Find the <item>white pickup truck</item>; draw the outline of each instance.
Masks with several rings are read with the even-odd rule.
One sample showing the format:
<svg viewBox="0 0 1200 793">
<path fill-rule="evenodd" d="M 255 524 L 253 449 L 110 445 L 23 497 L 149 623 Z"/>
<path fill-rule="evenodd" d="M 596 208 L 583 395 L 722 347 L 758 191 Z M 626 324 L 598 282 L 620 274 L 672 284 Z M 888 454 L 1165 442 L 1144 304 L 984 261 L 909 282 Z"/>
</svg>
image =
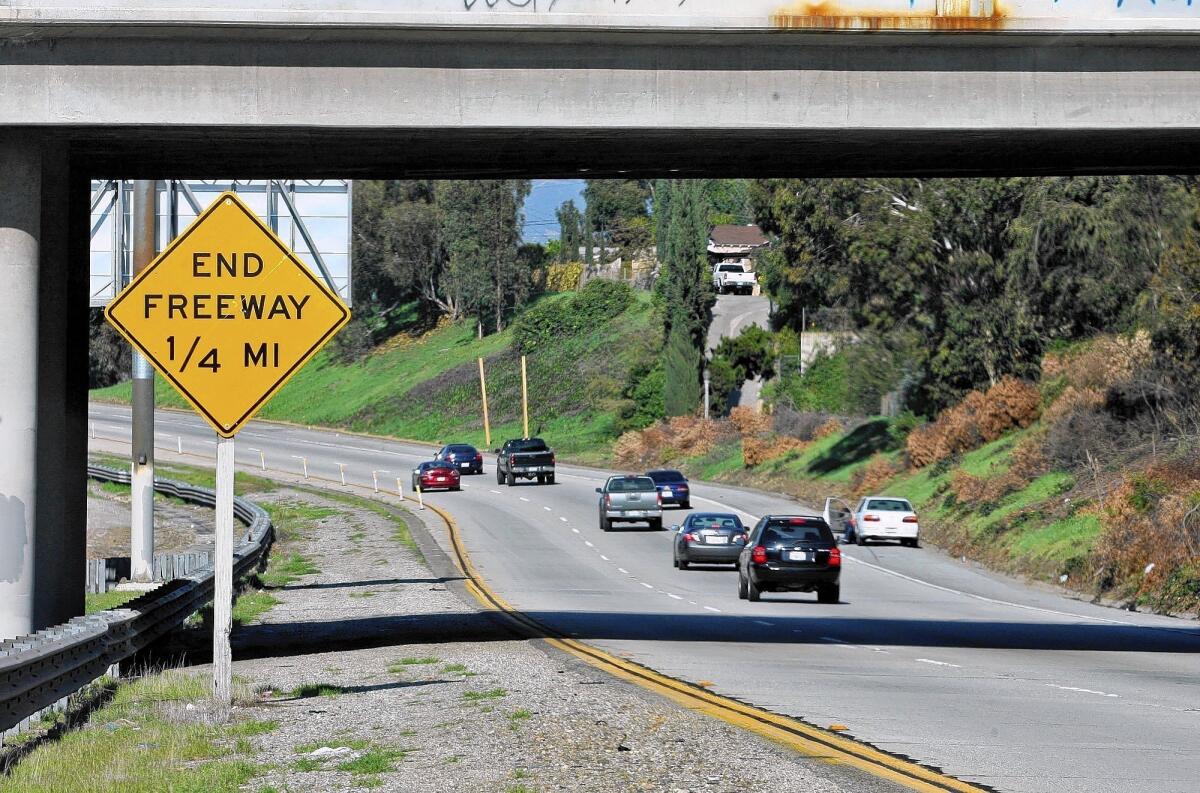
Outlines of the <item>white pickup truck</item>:
<svg viewBox="0 0 1200 793">
<path fill-rule="evenodd" d="M 743 264 L 732 262 L 726 262 L 715 265 L 713 272 L 713 284 L 718 294 L 736 293 L 753 294 L 757 284 L 756 275 Z"/>
</svg>

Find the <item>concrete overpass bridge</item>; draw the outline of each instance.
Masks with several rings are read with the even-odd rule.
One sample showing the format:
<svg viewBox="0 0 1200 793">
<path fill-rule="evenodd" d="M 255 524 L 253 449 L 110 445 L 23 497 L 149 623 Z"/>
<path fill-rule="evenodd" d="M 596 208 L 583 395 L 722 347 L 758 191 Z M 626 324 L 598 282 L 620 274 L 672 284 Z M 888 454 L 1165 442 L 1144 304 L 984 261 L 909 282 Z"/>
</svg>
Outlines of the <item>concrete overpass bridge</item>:
<svg viewBox="0 0 1200 793">
<path fill-rule="evenodd" d="M 0 373 L 0 626 L 0 637 L 21 634 L 81 612 L 85 509 L 83 477 L 86 452 L 88 183 L 91 178 L 320 177 L 592 176 L 939 175 L 1194 172 L 1200 164 L 1200 10 L 1188 0 L 850 0 L 816 3 L 781 0 L 442 0 L 302 2 L 279 0 L 96 0 L 81 10 L 67 0 L 0 0 Z"/>
</svg>

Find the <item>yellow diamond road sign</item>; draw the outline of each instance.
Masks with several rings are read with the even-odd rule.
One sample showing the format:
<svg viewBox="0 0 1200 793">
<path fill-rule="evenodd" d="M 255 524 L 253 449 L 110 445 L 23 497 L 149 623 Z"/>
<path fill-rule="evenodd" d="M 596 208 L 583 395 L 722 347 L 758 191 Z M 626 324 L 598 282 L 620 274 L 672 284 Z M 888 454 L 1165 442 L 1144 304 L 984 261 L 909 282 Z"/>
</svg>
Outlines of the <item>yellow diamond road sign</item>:
<svg viewBox="0 0 1200 793">
<path fill-rule="evenodd" d="M 223 437 L 231 437 L 350 319 L 350 311 L 234 193 L 223 193 L 107 306 L 106 319 L 157 368 Z"/>
</svg>

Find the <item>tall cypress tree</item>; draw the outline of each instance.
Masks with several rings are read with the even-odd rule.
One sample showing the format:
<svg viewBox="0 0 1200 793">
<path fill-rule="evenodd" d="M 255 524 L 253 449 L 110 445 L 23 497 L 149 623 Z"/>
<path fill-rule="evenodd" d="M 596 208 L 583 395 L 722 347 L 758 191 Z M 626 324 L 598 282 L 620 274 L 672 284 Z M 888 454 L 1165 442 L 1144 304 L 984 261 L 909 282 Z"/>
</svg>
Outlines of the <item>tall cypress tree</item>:
<svg viewBox="0 0 1200 793">
<path fill-rule="evenodd" d="M 659 243 L 663 267 L 661 295 L 664 303 L 665 362 L 664 406 L 669 416 L 693 413 L 700 404 L 704 349 L 713 300 L 711 285 L 707 276 L 706 223 L 707 211 L 702 181 L 673 181 L 658 204 L 668 210 L 665 225 L 659 225 L 666 244 Z"/>
</svg>

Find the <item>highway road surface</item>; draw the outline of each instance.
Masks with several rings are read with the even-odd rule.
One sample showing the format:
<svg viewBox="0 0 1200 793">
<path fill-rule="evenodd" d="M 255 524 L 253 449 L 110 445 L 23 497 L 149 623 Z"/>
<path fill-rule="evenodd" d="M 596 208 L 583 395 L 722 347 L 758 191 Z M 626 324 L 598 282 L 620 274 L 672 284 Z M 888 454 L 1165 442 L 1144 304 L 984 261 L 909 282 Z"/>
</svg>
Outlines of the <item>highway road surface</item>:
<svg viewBox="0 0 1200 793">
<path fill-rule="evenodd" d="M 707 348 L 711 350 L 716 348 L 722 338 L 738 336 L 746 327 L 756 326 L 769 329 L 770 301 L 766 296 L 723 295 L 718 297 L 713 309 L 713 316 L 708 335 Z M 762 385 L 761 377 L 744 382 L 735 404 L 754 406 L 759 404 Z"/>
<path fill-rule="evenodd" d="M 1079 791 L 1170 791 L 1194 793 L 1200 773 L 1200 627 L 1194 622 L 1106 609 L 985 573 L 933 550 L 885 546 L 847 547 L 840 605 L 818 605 L 813 595 L 766 595 L 760 604 L 736 599 L 736 575 L 728 569 L 672 569 L 669 531 L 599 531 L 595 492 L 603 473 L 562 465 L 554 486 L 497 486 L 490 457 L 483 476 L 465 478 L 463 492 L 426 495 L 456 518 L 478 570 L 505 599 L 547 625 L 681 679 L 710 683 L 712 690 L 821 725 L 844 724 L 855 738 L 942 769 L 955 777 L 1016 793 Z M 299 474 L 303 463 L 327 487 L 339 487 L 341 462 L 347 482 L 371 486 L 373 471 L 392 486 L 432 452 L 421 446 L 255 422 L 237 438 L 238 469 L 254 471 L 263 453 L 269 468 Z M 800 505 L 780 496 L 694 482 L 693 507 L 738 512 L 746 520 L 768 512 L 801 511 Z M 158 412 L 155 437 L 159 448 L 213 458 L 216 436 L 190 413 Z M 128 409 L 94 404 L 89 413 L 97 440 L 128 440 Z"/>
</svg>

